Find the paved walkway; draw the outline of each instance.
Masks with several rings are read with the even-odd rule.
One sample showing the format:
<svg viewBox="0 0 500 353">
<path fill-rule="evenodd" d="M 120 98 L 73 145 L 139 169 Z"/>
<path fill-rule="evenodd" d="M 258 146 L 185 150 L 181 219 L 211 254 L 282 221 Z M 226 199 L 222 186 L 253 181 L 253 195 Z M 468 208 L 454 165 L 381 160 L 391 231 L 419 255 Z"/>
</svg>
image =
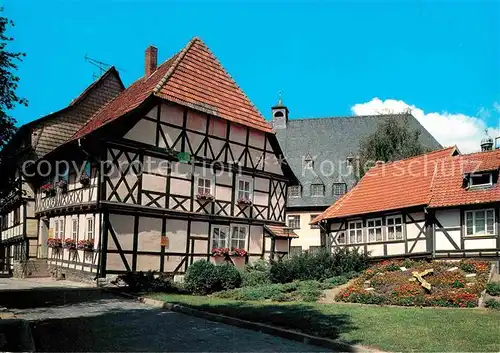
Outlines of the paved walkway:
<svg viewBox="0 0 500 353">
<path fill-rule="evenodd" d="M 83 301 L 64 305 L 46 305 L 31 307 L 24 305 L 8 308 L 18 318 L 31 321 L 37 351 L 138 351 L 215 352 L 262 352 L 267 351 L 290 352 L 325 351 L 324 349 L 276 337 L 266 334 L 188 316 L 178 313 L 153 308 L 133 300 L 113 297 L 107 294 L 99 296 L 79 296 Z M 28 287 L 40 289 L 50 287 L 46 282 L 39 285 L 28 282 L 22 283 L 10 280 L 9 285 L 14 283 L 22 290 Z M 80 289 L 65 281 L 59 281 L 54 284 L 59 287 L 66 286 L 62 292 L 88 290 L 84 288 Z"/>
<path fill-rule="evenodd" d="M 23 290 L 27 289 L 50 288 L 85 288 L 92 287 L 92 285 L 84 283 L 78 282 L 74 282 L 66 280 L 57 281 L 51 278 L 30 278 L 26 279 L 6 278 L 0 278 L 0 291 L 11 290 Z"/>
</svg>

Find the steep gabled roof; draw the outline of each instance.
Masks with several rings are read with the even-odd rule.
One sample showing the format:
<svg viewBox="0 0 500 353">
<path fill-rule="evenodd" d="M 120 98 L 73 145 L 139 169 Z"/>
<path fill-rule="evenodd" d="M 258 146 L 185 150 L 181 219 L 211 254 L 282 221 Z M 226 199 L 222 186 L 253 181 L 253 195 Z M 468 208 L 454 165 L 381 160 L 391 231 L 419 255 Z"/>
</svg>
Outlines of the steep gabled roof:
<svg viewBox="0 0 500 353">
<path fill-rule="evenodd" d="M 143 77 L 135 82 L 94 116 L 89 123 L 74 135 L 74 139 L 79 138 L 118 118 L 140 106 L 149 97 L 156 96 L 247 126 L 266 132 L 272 132 L 271 128 L 267 122 L 221 65 L 217 59 L 200 39 L 195 37 L 178 53 L 158 67 L 155 72 L 148 77 Z"/>
<path fill-rule="evenodd" d="M 410 158 L 375 166 L 363 177 L 355 187 L 332 205 L 312 222 L 314 223 L 324 219 L 345 217 L 376 212 L 400 209 L 415 206 L 428 205 L 431 200 L 432 183 L 435 176 L 435 169 L 439 162 L 452 156 L 455 151 L 455 146 Z"/>
</svg>

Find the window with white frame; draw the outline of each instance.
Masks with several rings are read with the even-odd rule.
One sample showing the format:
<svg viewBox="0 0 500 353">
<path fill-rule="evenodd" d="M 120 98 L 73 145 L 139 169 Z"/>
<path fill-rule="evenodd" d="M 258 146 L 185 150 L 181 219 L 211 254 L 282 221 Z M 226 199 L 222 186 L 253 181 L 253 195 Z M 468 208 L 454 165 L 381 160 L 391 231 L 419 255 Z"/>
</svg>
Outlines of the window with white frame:
<svg viewBox="0 0 500 353">
<path fill-rule="evenodd" d="M 87 218 L 87 223 L 86 234 L 87 240 L 90 240 L 94 239 L 94 219 L 92 218 Z"/>
<path fill-rule="evenodd" d="M 402 216 L 398 215 L 394 216 L 390 216 L 386 218 L 387 224 L 387 240 L 399 240 L 403 239 L 403 231 Z"/>
<path fill-rule="evenodd" d="M 246 241 L 248 233 L 248 228 L 247 226 L 237 225 L 233 225 L 232 228 L 230 246 L 231 244 L 231 249 L 237 249 L 235 248 L 244 249 L 246 248 Z"/>
<path fill-rule="evenodd" d="M 64 220 L 62 219 L 56 219 L 55 222 L 55 237 L 61 239 L 65 238 L 64 237 Z"/>
<path fill-rule="evenodd" d="M 238 182 L 238 188 L 237 193 L 238 199 L 247 199 L 251 201 L 252 199 L 252 189 L 251 180 L 249 179 L 239 179 Z"/>
<path fill-rule="evenodd" d="M 466 235 L 470 236 L 481 235 L 495 235 L 495 217 L 493 209 L 484 210 L 466 211 Z"/>
<path fill-rule="evenodd" d="M 363 225 L 362 221 L 351 221 L 353 222 L 349 222 L 348 229 L 349 227 L 349 244 L 363 243 Z"/>
<path fill-rule="evenodd" d="M 78 237 L 78 220 L 79 219 L 76 218 L 72 219 L 72 239 L 76 241 L 77 241 Z"/>
<path fill-rule="evenodd" d="M 198 179 L 197 192 L 199 194 L 204 195 L 213 195 L 212 188 L 212 179 L 204 177 L 199 177 Z"/>
<path fill-rule="evenodd" d="M 493 174 L 491 173 L 482 173 L 480 174 L 471 174 L 469 178 L 469 187 L 475 187 L 492 186 L 493 184 Z"/>
<path fill-rule="evenodd" d="M 300 229 L 300 215 L 289 215 L 288 218 L 288 227 L 292 228 L 293 229 Z"/>
<path fill-rule="evenodd" d="M 374 242 L 383 241 L 382 219 L 380 218 L 376 218 L 378 219 L 371 219 L 367 220 L 367 226 L 368 242 Z"/>
<path fill-rule="evenodd" d="M 347 185 L 344 183 L 334 183 L 332 186 L 332 190 L 333 196 L 340 196 L 345 194 L 347 190 Z"/>
<path fill-rule="evenodd" d="M 212 248 L 226 248 L 230 246 L 228 246 L 229 234 L 229 227 L 225 226 L 214 226 L 212 229 Z"/>
<path fill-rule="evenodd" d="M 324 196 L 324 185 L 322 184 L 312 184 L 311 187 L 311 196 Z"/>
<path fill-rule="evenodd" d="M 300 197 L 300 186 L 298 185 L 293 185 L 295 186 L 290 186 L 288 189 L 288 196 L 293 198 L 296 197 Z"/>
</svg>

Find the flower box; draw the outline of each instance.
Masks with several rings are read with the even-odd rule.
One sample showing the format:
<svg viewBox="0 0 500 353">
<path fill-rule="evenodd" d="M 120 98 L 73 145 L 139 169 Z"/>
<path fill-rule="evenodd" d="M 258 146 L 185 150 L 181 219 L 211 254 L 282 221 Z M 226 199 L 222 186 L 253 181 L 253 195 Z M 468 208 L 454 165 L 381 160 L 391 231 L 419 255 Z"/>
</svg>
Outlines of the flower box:
<svg viewBox="0 0 500 353">
<path fill-rule="evenodd" d="M 94 251 L 94 239 L 89 239 L 91 240 L 82 240 L 78 241 L 77 245 L 77 249 L 80 250 L 82 250 L 88 252 Z"/>
<path fill-rule="evenodd" d="M 230 254 L 228 253 L 230 252 L 229 248 L 213 248 L 212 251 L 212 256 L 217 257 L 225 257 Z"/>
<path fill-rule="evenodd" d="M 41 191 L 47 196 L 53 196 L 55 193 L 55 188 L 53 184 L 52 183 L 48 183 L 41 186 Z"/>
<path fill-rule="evenodd" d="M 245 257 L 247 255 L 247 251 L 243 249 L 239 248 L 233 248 L 229 253 L 230 256 L 241 257 Z"/>
<path fill-rule="evenodd" d="M 66 180 L 59 180 L 57 183 L 57 185 L 58 189 L 62 191 L 62 192 L 66 192 L 67 190 L 68 184 Z"/>
<path fill-rule="evenodd" d="M 237 204 L 240 206 L 247 207 L 251 205 L 252 205 L 252 201 L 249 199 L 245 197 L 242 197 L 237 200 Z"/>
<path fill-rule="evenodd" d="M 46 243 L 49 248 L 56 249 L 61 249 L 62 247 L 62 239 L 56 238 L 48 238 Z"/>
<path fill-rule="evenodd" d="M 74 239 L 70 238 L 66 238 L 64 241 L 63 246 L 62 244 L 63 248 L 64 248 L 71 251 L 72 250 L 76 250 L 76 241 Z"/>
<path fill-rule="evenodd" d="M 90 183 L 90 177 L 86 173 L 82 173 L 79 179 L 80 184 L 83 186 L 88 186 Z"/>
<path fill-rule="evenodd" d="M 196 195 L 196 199 L 200 201 L 204 201 L 211 202 L 215 200 L 215 196 L 212 195 L 208 193 L 199 193 Z"/>
</svg>

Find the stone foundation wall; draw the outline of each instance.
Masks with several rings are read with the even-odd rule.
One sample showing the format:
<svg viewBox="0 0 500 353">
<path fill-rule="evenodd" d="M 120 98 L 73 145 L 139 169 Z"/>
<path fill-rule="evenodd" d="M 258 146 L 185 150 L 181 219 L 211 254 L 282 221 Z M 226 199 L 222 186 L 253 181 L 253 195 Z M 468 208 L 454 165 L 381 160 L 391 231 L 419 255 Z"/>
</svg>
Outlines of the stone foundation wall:
<svg viewBox="0 0 500 353">
<path fill-rule="evenodd" d="M 96 274 L 77 270 L 55 265 L 49 265 L 49 272 L 51 276 L 57 280 L 62 280 L 64 279 L 74 281 L 87 283 L 92 284 L 96 284 L 95 278 Z"/>
</svg>

